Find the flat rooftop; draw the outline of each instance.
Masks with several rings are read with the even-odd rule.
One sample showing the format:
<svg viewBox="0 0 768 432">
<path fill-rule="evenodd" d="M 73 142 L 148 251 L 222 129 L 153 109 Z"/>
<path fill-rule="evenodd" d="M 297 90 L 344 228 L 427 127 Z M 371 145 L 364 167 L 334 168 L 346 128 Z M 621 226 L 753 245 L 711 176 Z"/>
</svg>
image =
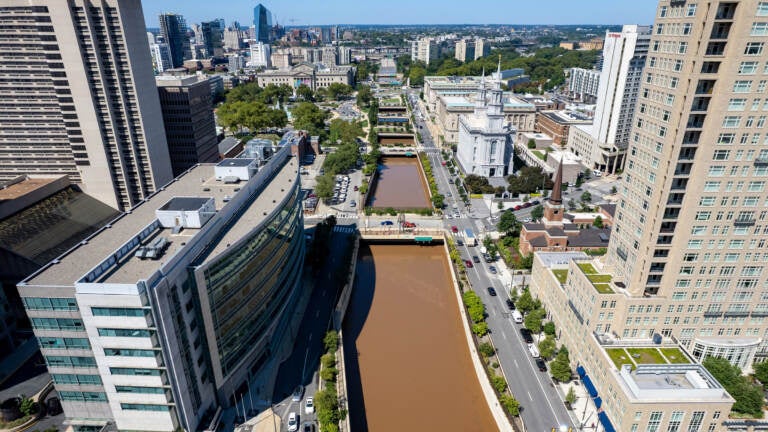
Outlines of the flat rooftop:
<svg viewBox="0 0 768 432">
<path fill-rule="evenodd" d="M 13 200 L 25 195 L 41 187 L 59 180 L 61 176 L 55 177 L 30 177 L 6 187 L 0 187 L 0 202 L 7 200 Z"/>
<path fill-rule="evenodd" d="M 656 365 L 640 365 L 633 371 L 629 365 L 623 366 L 620 371 L 611 371 L 618 374 L 618 381 L 623 390 L 633 399 L 644 402 L 690 402 L 694 401 L 711 402 L 727 402 L 733 400 L 719 382 L 700 364 L 668 364 Z"/>
<path fill-rule="evenodd" d="M 215 164 L 200 164 L 177 178 L 139 205 L 117 218 L 87 241 L 77 246 L 56 263 L 48 266 L 25 282 L 29 285 L 40 285 L 71 286 L 150 224 L 156 220 L 155 211 L 176 197 L 214 198 L 217 212 L 227 205 L 227 201 L 236 194 L 243 184 L 226 184 L 222 181 L 217 181 L 214 174 Z M 244 210 L 240 218 L 248 223 L 236 223 L 222 237 L 206 259 L 216 255 L 241 238 L 244 234 L 262 221 L 285 195 L 285 191 L 295 179 L 298 169 L 295 159 L 289 158 L 286 164 L 279 170 L 266 188 Z M 127 254 L 115 265 L 95 280 L 101 283 L 120 283 L 133 284 L 148 277 L 193 239 L 200 230 L 187 228 L 174 235 L 171 229 L 160 227 L 142 242 L 148 243 L 161 236 L 167 238 L 171 244 L 159 260 L 134 258 L 133 251 Z"/>
</svg>

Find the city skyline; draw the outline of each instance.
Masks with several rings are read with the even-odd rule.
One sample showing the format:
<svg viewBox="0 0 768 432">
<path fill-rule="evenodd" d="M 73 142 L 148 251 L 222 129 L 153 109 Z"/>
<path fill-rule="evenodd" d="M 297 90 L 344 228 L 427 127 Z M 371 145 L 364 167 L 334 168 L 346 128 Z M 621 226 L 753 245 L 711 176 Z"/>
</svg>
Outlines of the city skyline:
<svg viewBox="0 0 768 432">
<path fill-rule="evenodd" d="M 305 0 L 292 1 L 290 9 L 276 2 L 261 2 L 274 14 L 276 23 L 295 26 L 345 24 L 417 25 L 454 24 L 511 24 L 524 25 L 547 24 L 559 25 L 596 24 L 651 24 L 657 3 L 653 0 L 644 0 L 637 2 L 611 2 L 607 8 L 605 0 L 586 0 L 576 3 L 565 0 L 546 0 L 535 7 L 523 5 L 517 8 L 510 8 L 509 13 L 500 13 L 499 8 L 505 5 L 500 2 L 490 2 L 486 8 L 464 8 L 458 0 L 439 2 L 433 1 L 416 3 L 398 0 L 380 4 L 370 4 L 363 8 L 357 8 L 343 0 L 331 0 L 322 4 Z M 253 19 L 253 8 L 260 2 L 238 0 L 227 3 L 227 11 L 222 13 L 221 4 L 201 2 L 195 4 L 178 0 L 147 0 L 142 3 L 147 27 L 157 27 L 159 13 L 174 12 L 184 15 L 188 23 L 195 23 L 219 17 L 224 18 L 228 26 L 233 21 L 238 21 L 242 25 L 250 25 Z M 552 10 L 567 12 L 555 15 L 550 14 Z"/>
</svg>

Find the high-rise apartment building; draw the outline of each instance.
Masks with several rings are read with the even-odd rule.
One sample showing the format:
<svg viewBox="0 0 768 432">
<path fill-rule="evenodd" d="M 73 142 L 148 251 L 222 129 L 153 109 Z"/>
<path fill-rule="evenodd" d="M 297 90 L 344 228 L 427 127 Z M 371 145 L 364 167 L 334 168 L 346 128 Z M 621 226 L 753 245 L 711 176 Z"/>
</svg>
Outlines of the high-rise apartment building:
<svg viewBox="0 0 768 432">
<path fill-rule="evenodd" d="M 438 46 L 434 38 L 421 38 L 411 42 L 411 59 L 414 61 L 420 61 L 428 65 L 432 61 L 436 60 L 439 54 L 438 50 Z"/>
<path fill-rule="evenodd" d="M 217 162 L 218 156 L 216 127 L 213 113 L 211 85 L 205 76 L 188 76 L 184 77 L 172 76 L 158 76 L 156 79 L 173 173 L 176 177 L 197 163 Z"/>
<path fill-rule="evenodd" d="M 222 56 L 224 47 L 223 44 L 223 38 L 224 28 L 221 27 L 221 20 L 212 20 L 214 21 L 203 22 L 200 24 L 203 41 L 202 42 L 205 46 L 207 57 L 211 57 Z"/>
<path fill-rule="evenodd" d="M 239 27 L 239 23 L 233 22 L 231 26 L 225 29 L 223 33 L 223 46 L 226 51 L 237 51 L 241 49 L 242 45 L 243 37 L 243 33 Z"/>
<path fill-rule="evenodd" d="M 0 165 L 0 180 L 27 174 L 68 175 L 73 182 L 81 184 L 87 193 L 117 209 L 126 209 L 138 203 L 172 178 L 168 153 L 154 81 L 145 25 L 140 0 L 109 0 L 61 2 L 8 0 L 0 5 L 3 34 L 13 34 L 12 38 L 0 46 Z"/>
<path fill-rule="evenodd" d="M 611 173 L 623 169 L 626 150 L 629 144 L 630 132 L 633 121 L 643 68 L 645 64 L 650 40 L 650 28 L 646 26 L 625 25 L 621 32 L 607 32 L 602 54 L 603 62 L 598 85 L 594 120 L 592 125 L 579 128 L 574 131 L 576 138 L 570 149 L 584 158 L 590 168 Z"/>
<path fill-rule="evenodd" d="M 485 39 L 481 38 L 475 38 L 474 60 L 480 59 L 478 58 L 484 57 L 490 54 L 491 47 L 489 41 Z"/>
<path fill-rule="evenodd" d="M 183 16 L 171 13 L 159 14 L 159 21 L 161 33 L 164 42 L 168 44 L 171 52 L 172 63 L 174 68 L 183 67 L 184 60 L 191 58 L 190 43 L 187 34 L 187 27 Z"/>
<path fill-rule="evenodd" d="M 254 9 L 254 19 L 253 23 L 254 27 L 254 39 L 267 44 L 270 42 L 270 38 L 272 27 L 272 13 L 262 4 L 258 4 Z"/>
<path fill-rule="evenodd" d="M 768 152 L 765 135 L 767 70 L 768 2 L 755 0 L 727 1 L 659 1 L 630 135 L 625 169 L 617 187 L 620 198 L 606 256 L 597 258 L 565 252 L 536 255 L 531 286 L 532 294 L 542 299 L 582 375 L 591 377 L 593 395 L 602 397 L 602 411 L 618 430 L 747 430 L 747 424 L 727 416 L 731 404 L 717 382 L 689 366 L 710 356 L 722 357 L 745 371 L 768 356 L 768 268 L 768 217 L 767 204 Z M 654 356 L 635 355 L 640 348 Z"/>
<path fill-rule="evenodd" d="M 150 46 L 150 50 L 155 71 L 161 73 L 167 70 L 172 69 L 172 61 L 170 49 L 169 45 L 165 43 L 152 43 Z"/>
<path fill-rule="evenodd" d="M 271 50 L 270 45 L 260 41 L 251 40 L 249 41 L 250 49 L 250 59 L 248 62 L 248 67 L 263 67 L 267 68 L 271 67 Z"/>
<path fill-rule="evenodd" d="M 475 57 L 475 40 L 471 39 L 462 39 L 456 42 L 455 51 L 455 58 L 462 62 L 466 62 L 473 61 Z"/>
<path fill-rule="evenodd" d="M 352 49 L 349 47 L 339 46 L 338 49 L 338 64 L 341 65 L 347 65 L 351 63 L 351 53 Z"/>
<path fill-rule="evenodd" d="M 568 90 L 571 97 L 578 101 L 586 103 L 595 103 L 597 97 L 599 86 L 601 71 L 581 68 L 570 68 L 568 76 Z"/>
<path fill-rule="evenodd" d="M 301 294 L 305 243 L 297 159 L 291 157 L 291 146 L 282 146 L 268 159 L 226 159 L 218 164 L 198 164 L 158 192 L 22 282 L 17 285 L 68 421 L 75 432 L 96 431 L 111 423 L 112 430 L 175 431 L 217 430 L 216 409 L 230 407 L 244 398 L 248 402 L 249 380 L 276 373 L 280 352 L 297 328 L 297 305 Z"/>
</svg>

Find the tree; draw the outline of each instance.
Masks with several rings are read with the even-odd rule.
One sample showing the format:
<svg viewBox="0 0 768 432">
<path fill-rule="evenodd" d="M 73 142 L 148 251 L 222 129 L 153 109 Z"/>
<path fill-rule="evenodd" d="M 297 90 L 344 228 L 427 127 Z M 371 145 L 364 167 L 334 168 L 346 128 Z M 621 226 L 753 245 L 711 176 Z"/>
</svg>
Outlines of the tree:
<svg viewBox="0 0 768 432">
<path fill-rule="evenodd" d="M 574 386 L 570 386 L 568 391 L 565 397 L 565 402 L 566 402 L 570 405 L 572 405 L 576 402 L 577 398 L 575 391 L 573 387 Z"/>
<path fill-rule="evenodd" d="M 576 202 L 572 199 L 570 199 L 567 204 L 569 210 L 573 211 L 574 210 L 578 207 L 577 206 Z"/>
<path fill-rule="evenodd" d="M 24 397 L 21 402 L 19 408 L 20 412 L 25 416 L 31 415 L 37 411 L 37 405 L 32 399 Z"/>
<path fill-rule="evenodd" d="M 471 194 L 491 193 L 495 192 L 494 188 L 489 184 L 489 180 L 487 178 L 479 176 L 475 174 L 468 174 L 464 180 L 464 184 Z"/>
<path fill-rule="evenodd" d="M 611 190 L 610 191 L 611 194 L 615 194 L 617 193 L 617 189 L 616 186 L 612 186 Z"/>
<path fill-rule="evenodd" d="M 371 90 L 369 86 L 365 85 L 358 85 L 358 90 L 356 98 L 357 105 L 361 108 L 366 107 L 370 104 L 372 96 Z"/>
<path fill-rule="evenodd" d="M 522 312 L 526 313 L 533 310 L 534 306 L 534 302 L 529 290 L 524 290 L 518 299 L 516 303 L 517 308 Z"/>
<path fill-rule="evenodd" d="M 544 213 L 544 209 L 542 205 L 536 205 L 531 211 L 531 218 L 535 220 L 539 220 L 543 217 Z"/>
<path fill-rule="evenodd" d="M 535 309 L 526 315 L 524 321 L 524 325 L 535 334 L 541 333 L 542 328 L 542 320 L 546 312 L 542 309 Z"/>
<path fill-rule="evenodd" d="M 549 321 L 544 324 L 543 329 L 544 333 L 550 336 L 555 336 L 556 332 L 556 328 L 554 322 L 550 321 Z"/>
<path fill-rule="evenodd" d="M 297 129 L 307 130 L 310 135 L 320 135 L 324 132 L 326 113 L 318 108 L 315 104 L 308 102 L 301 102 L 292 109 L 293 123 L 294 127 Z"/>
<path fill-rule="evenodd" d="M 513 416 L 519 416 L 520 413 L 519 408 L 519 402 L 515 398 L 511 396 L 506 394 L 499 395 L 499 400 L 502 405 L 507 412 L 509 414 Z"/>
<path fill-rule="evenodd" d="M 745 377 L 741 375 L 741 371 L 738 366 L 731 365 L 727 359 L 716 357 L 708 357 L 701 363 L 725 388 L 728 392 L 736 401 L 732 407 L 732 411 L 752 416 L 758 418 L 763 418 L 762 408 L 764 396 L 760 387 L 752 383 Z"/>
<path fill-rule="evenodd" d="M 761 362 L 753 364 L 754 374 L 755 378 L 762 383 L 764 388 L 768 388 L 768 362 Z"/>
<path fill-rule="evenodd" d="M 478 337 L 482 337 L 486 335 L 489 331 L 489 328 L 487 323 L 483 321 L 484 322 L 477 323 L 472 325 L 472 330 Z"/>
<path fill-rule="evenodd" d="M 561 347 L 555 358 L 550 364 L 551 376 L 561 382 L 567 382 L 570 380 L 572 373 L 570 366 L 570 362 L 567 349 L 565 347 Z"/>
<path fill-rule="evenodd" d="M 435 208 L 440 209 L 444 207 L 444 196 L 441 194 L 434 194 L 431 199 L 432 203 Z"/>
<path fill-rule="evenodd" d="M 499 219 L 497 226 L 498 230 L 504 232 L 508 235 L 514 235 L 519 229 L 519 223 L 513 211 L 509 210 L 503 212 Z"/>
<path fill-rule="evenodd" d="M 306 85 L 302 84 L 296 89 L 296 96 L 306 101 L 310 102 L 314 101 L 314 93 L 311 88 Z"/>
<path fill-rule="evenodd" d="M 324 337 L 323 341 L 326 351 L 331 352 L 335 352 L 338 348 L 339 337 L 337 331 L 328 331 Z"/>
<path fill-rule="evenodd" d="M 410 80 L 410 86 L 419 86 L 424 84 L 424 78 L 426 75 L 426 69 L 419 64 L 413 64 L 410 68 L 408 76 Z"/>
<path fill-rule="evenodd" d="M 584 203 L 588 203 L 591 202 L 592 198 L 591 193 L 587 191 L 586 191 L 582 193 L 580 197 L 580 201 Z"/>
<path fill-rule="evenodd" d="M 549 359 L 554 356 L 556 348 L 556 343 L 553 337 L 548 334 L 539 344 L 539 351 L 542 358 Z"/>
<path fill-rule="evenodd" d="M 539 189 L 551 189 L 553 184 L 548 175 L 543 172 L 542 168 L 538 167 L 532 167 L 524 166 L 519 171 L 519 175 L 511 175 L 507 177 L 507 181 L 509 184 L 508 191 L 514 194 L 529 193 L 535 192 Z"/>
<path fill-rule="evenodd" d="M 335 179 L 329 174 L 327 173 L 323 175 L 316 177 L 316 183 L 315 192 L 318 197 L 322 199 L 330 199 L 333 195 L 335 184 Z"/>
<path fill-rule="evenodd" d="M 337 100 L 341 97 L 348 96 L 352 93 L 353 90 L 351 86 L 341 83 L 335 82 L 330 84 L 327 88 L 328 96 L 332 99 Z"/>
<path fill-rule="evenodd" d="M 488 342 L 484 342 L 480 344 L 478 348 L 480 353 L 485 357 L 490 357 L 494 355 L 495 354 L 495 350 L 493 346 L 489 343 Z"/>
<path fill-rule="evenodd" d="M 529 139 L 527 143 L 527 147 L 530 149 L 535 149 L 536 147 L 536 141 L 533 139 Z"/>
<path fill-rule="evenodd" d="M 597 216 L 593 222 L 593 226 L 597 228 L 603 228 L 604 226 L 603 221 L 601 216 Z"/>
</svg>

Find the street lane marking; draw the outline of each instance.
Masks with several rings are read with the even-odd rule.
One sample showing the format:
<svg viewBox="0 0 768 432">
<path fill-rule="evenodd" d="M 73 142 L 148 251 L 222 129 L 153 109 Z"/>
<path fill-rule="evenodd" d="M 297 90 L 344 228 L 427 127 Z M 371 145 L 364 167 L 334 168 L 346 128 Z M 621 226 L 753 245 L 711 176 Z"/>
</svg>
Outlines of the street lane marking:
<svg viewBox="0 0 768 432">
<path fill-rule="evenodd" d="M 533 401 L 532 395 L 531 394 L 529 390 L 528 393 L 527 391 L 530 400 Z"/>
</svg>

